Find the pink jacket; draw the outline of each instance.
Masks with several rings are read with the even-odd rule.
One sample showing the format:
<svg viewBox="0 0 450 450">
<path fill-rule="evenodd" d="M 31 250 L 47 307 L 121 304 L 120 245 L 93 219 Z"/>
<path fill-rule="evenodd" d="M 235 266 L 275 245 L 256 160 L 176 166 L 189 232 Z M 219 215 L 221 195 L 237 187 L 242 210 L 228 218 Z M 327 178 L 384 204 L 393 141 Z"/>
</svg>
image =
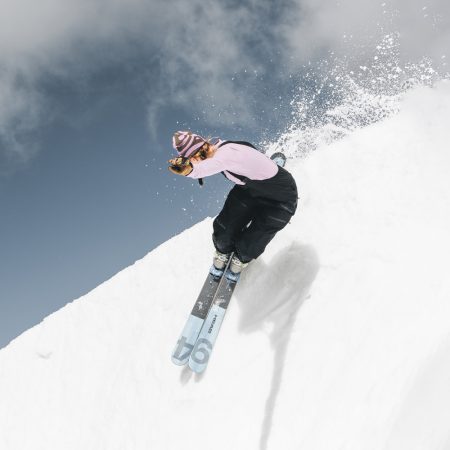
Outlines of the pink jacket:
<svg viewBox="0 0 450 450">
<path fill-rule="evenodd" d="M 188 176 L 195 179 L 202 178 L 222 172 L 224 172 L 226 177 L 237 184 L 243 185 L 245 183 L 233 176 L 230 172 L 237 174 L 252 180 L 263 180 L 271 178 L 278 172 L 278 166 L 269 158 L 257 150 L 245 145 L 232 143 L 227 143 L 219 148 L 212 158 L 206 159 L 197 163 L 193 163 L 193 169 Z M 218 146 L 225 141 L 218 141 Z"/>
</svg>

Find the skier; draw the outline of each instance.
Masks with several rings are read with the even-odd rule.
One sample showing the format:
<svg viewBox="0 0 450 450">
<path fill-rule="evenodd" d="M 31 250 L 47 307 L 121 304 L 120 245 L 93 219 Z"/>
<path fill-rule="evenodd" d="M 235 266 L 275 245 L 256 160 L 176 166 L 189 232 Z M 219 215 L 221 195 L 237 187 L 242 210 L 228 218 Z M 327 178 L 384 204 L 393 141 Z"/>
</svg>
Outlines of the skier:
<svg viewBox="0 0 450 450">
<path fill-rule="evenodd" d="M 196 179 L 202 184 L 202 178 L 219 173 L 235 183 L 228 195 L 222 210 L 213 222 L 213 243 L 216 249 L 213 259 L 214 266 L 220 271 L 226 267 L 230 254 L 234 253 L 229 269 L 235 274 L 239 274 L 248 263 L 263 253 L 268 243 L 272 240 L 276 233 L 285 227 L 296 211 L 298 195 L 295 181 L 291 174 L 260 152 L 251 143 L 239 141 L 224 141 L 218 138 L 215 143 L 189 131 L 177 131 L 173 137 L 173 145 L 179 156 L 169 161 L 169 170 L 174 173 Z"/>
</svg>

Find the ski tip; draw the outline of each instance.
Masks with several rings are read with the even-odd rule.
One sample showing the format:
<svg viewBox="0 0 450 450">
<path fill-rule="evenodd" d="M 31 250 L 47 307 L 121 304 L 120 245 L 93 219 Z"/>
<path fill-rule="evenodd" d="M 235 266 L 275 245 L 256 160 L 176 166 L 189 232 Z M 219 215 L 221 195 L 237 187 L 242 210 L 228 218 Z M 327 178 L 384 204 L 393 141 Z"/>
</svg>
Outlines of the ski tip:
<svg viewBox="0 0 450 450">
<path fill-rule="evenodd" d="M 171 360 L 175 365 L 181 366 L 185 365 L 188 361 L 188 359 L 180 360 L 173 356 L 172 355 Z"/>
<path fill-rule="evenodd" d="M 197 374 L 202 374 L 206 368 L 207 365 L 206 364 L 202 364 L 202 365 L 197 364 L 191 360 L 189 360 L 189 367 L 191 370 L 193 372 Z"/>
<path fill-rule="evenodd" d="M 286 157 L 283 153 L 279 152 L 275 152 L 277 153 L 272 154 L 270 158 L 271 160 L 275 162 L 278 166 L 283 167 L 286 165 L 287 158 Z"/>
</svg>

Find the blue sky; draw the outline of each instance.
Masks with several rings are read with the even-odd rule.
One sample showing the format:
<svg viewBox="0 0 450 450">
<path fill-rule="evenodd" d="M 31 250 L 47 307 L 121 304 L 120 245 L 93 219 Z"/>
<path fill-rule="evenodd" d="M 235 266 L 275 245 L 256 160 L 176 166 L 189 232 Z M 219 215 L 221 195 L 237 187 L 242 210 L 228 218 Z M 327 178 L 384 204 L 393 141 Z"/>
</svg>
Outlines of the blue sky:
<svg viewBox="0 0 450 450">
<path fill-rule="evenodd" d="M 56 309 L 90 290 L 181 230 L 219 211 L 230 184 L 219 176 L 208 179 L 202 190 L 192 181 L 168 174 L 166 161 L 171 154 L 171 134 L 178 129 L 190 129 L 207 135 L 258 142 L 277 138 L 291 124 L 291 102 L 299 90 L 315 84 L 311 71 L 326 77 L 328 68 L 322 63 L 326 55 L 344 59 L 350 68 L 369 63 L 375 43 L 388 32 L 399 32 L 402 58 L 407 61 L 426 56 L 444 65 L 450 39 L 448 7 L 437 0 L 424 2 L 399 0 L 377 4 L 370 0 L 337 2 L 323 0 L 239 1 L 80 0 L 76 2 L 51 0 L 35 3 L 28 0 L 7 0 L 2 7 L 0 30 L 0 347 Z M 184 255 L 174 255 L 174 264 Z"/>
<path fill-rule="evenodd" d="M 122 89 L 107 89 L 110 81 L 104 76 L 101 87 L 92 86 L 93 94 L 81 101 L 76 93 L 57 98 L 68 111 L 63 119 L 54 119 L 51 124 L 35 133 L 40 149 L 26 164 L 10 164 L 9 171 L 0 178 L 0 201 L 2 213 L 0 224 L 0 240 L 2 251 L 0 314 L 1 319 L 0 344 L 5 344 L 11 339 L 69 301 L 85 293 L 172 236 L 207 216 L 216 214 L 229 184 L 224 179 L 211 179 L 202 190 L 191 180 L 178 179 L 167 171 L 167 160 L 171 154 L 171 132 L 183 118 L 183 114 L 174 110 L 154 139 L 148 131 L 146 108 L 141 94 L 129 85 L 125 77 L 120 84 Z M 105 102 L 101 95 L 105 89 L 110 94 Z M 174 254 L 174 263 L 180 256 Z"/>
<path fill-rule="evenodd" d="M 2 251 L 2 269 L 0 273 L 0 346 L 6 345 L 10 340 L 68 302 L 87 292 L 164 241 L 207 216 L 213 216 L 218 213 L 230 184 L 220 176 L 209 179 L 201 190 L 194 181 L 176 177 L 167 171 L 167 159 L 172 156 L 171 135 L 175 130 L 190 128 L 205 134 L 257 141 L 273 131 L 279 121 L 283 94 L 289 101 L 291 84 L 271 91 L 269 82 L 254 72 L 250 64 L 232 70 L 233 95 L 241 97 L 238 102 L 220 102 L 210 99 L 222 96 L 221 85 L 184 93 L 185 80 L 176 78 L 194 74 L 182 71 L 166 84 L 162 79 L 162 54 L 154 49 L 154 44 L 130 46 L 119 42 L 116 47 L 121 57 L 105 61 L 101 57 L 96 68 L 92 55 L 76 55 L 86 67 L 75 67 L 73 76 L 64 69 L 42 74 L 36 69 L 32 79 L 20 79 L 23 75 L 18 68 L 15 81 L 10 87 L 19 99 L 22 94 L 30 104 L 31 113 L 20 100 L 18 111 L 24 114 L 23 118 L 12 108 L 9 124 L 5 118 L 1 146 L 0 203 L 1 207 L 0 244 Z M 214 103 L 226 119 L 209 120 L 205 105 Z M 192 108 L 169 95 L 165 99 L 157 89 L 174 90 L 173 95 L 187 95 Z M 174 264 L 190 260 L 181 253 L 174 256 Z M 96 42 L 95 56 L 99 57 L 103 44 Z M 170 87 L 169 83 L 177 83 L 179 87 Z M 277 109 L 269 108 L 276 103 Z"/>
</svg>

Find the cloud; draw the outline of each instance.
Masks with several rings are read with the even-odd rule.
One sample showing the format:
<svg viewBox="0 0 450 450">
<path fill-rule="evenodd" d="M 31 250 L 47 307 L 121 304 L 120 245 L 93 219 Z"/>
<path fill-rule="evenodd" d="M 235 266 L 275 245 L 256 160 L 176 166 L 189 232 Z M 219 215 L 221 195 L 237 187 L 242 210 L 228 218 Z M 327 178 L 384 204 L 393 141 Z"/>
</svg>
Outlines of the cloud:
<svg viewBox="0 0 450 450">
<path fill-rule="evenodd" d="M 52 0 L 43 0 L 39 2 L 20 0 L 3 0 L 0 18 L 0 140 L 2 156 L 14 160 L 25 161 L 34 154 L 36 147 L 29 138 L 29 134 L 47 121 L 52 112 L 52 100 L 44 95 L 42 85 L 51 77 L 67 80 L 74 83 L 82 82 L 103 65 L 117 58 L 104 49 L 121 43 L 120 24 L 121 9 L 119 4 L 109 6 L 103 1 L 90 2 L 82 0 L 76 2 Z"/>
<path fill-rule="evenodd" d="M 90 85 L 94 75 L 105 69 L 124 66 L 132 59 L 140 61 L 135 72 L 151 72 L 147 85 L 149 127 L 156 133 L 160 109 L 169 103 L 216 124 L 251 123 L 263 103 L 266 91 L 276 91 L 285 81 L 285 66 L 319 58 L 331 51 L 342 54 L 357 53 L 384 33 L 399 31 L 404 59 L 428 55 L 441 60 L 442 55 L 448 53 L 450 38 L 448 16 L 450 5 L 444 0 L 398 0 L 374 2 L 370 0 L 279 0 L 221 0 L 152 0 L 43 0 L 36 2 L 29 0 L 2 0 L 2 13 L 0 17 L 0 139 L 4 153 L 26 160 L 34 151 L 27 136 L 52 117 L 55 100 L 42 87 L 49 80 L 61 80 L 74 86 Z M 128 76 L 141 76 L 130 71 Z"/>
<path fill-rule="evenodd" d="M 171 102 L 192 111 L 208 111 L 202 116 L 205 122 L 224 125 L 243 124 L 252 122 L 255 114 L 255 96 L 262 97 L 260 92 L 254 92 L 261 85 L 260 80 L 271 70 L 278 57 L 282 36 L 274 36 L 272 24 L 279 18 L 284 16 L 284 8 L 289 2 L 281 1 L 276 4 L 269 0 L 249 1 L 197 1 L 187 2 L 179 0 L 172 4 L 177 13 L 177 18 L 168 24 L 162 46 L 164 57 L 162 64 L 162 76 L 166 83 L 159 90 L 158 98 L 170 98 Z M 157 117 L 153 113 L 150 118 Z"/>
<path fill-rule="evenodd" d="M 41 109 L 45 101 L 33 87 L 28 85 L 25 79 L 21 79 L 16 73 L 9 73 L 4 70 L 0 74 L 0 135 L 4 144 L 5 157 L 21 161 L 25 161 L 36 151 L 36 146 L 29 144 L 25 146 L 23 140 L 25 136 L 36 128 L 41 121 Z"/>
<path fill-rule="evenodd" d="M 324 52 L 329 50 L 344 56 L 350 52 L 357 58 L 363 58 L 368 48 L 381 40 L 386 34 L 395 33 L 399 36 L 400 48 L 400 57 L 405 61 L 413 61 L 425 56 L 435 59 L 436 63 L 440 62 L 442 55 L 448 54 L 450 49 L 450 2 L 442 0 L 388 0 L 376 2 L 372 0 L 296 0 L 288 23 L 282 25 L 281 29 L 288 41 L 290 50 L 297 60 L 304 61 L 322 56 Z"/>
<path fill-rule="evenodd" d="M 245 94 L 232 76 L 251 68 L 254 72 L 263 73 L 265 64 L 256 53 L 255 45 L 266 57 L 277 43 L 268 41 L 270 34 L 262 27 L 270 18 L 272 13 L 270 0 L 245 2 L 201 0 L 148 1 L 138 0 L 80 0 L 76 2 L 60 0 L 43 0 L 37 3 L 30 0 L 3 0 L 0 21 L 0 98 L 2 102 L 0 118 L 0 137 L 10 152 L 18 152 L 18 147 L 10 143 L 23 141 L 21 152 L 26 154 L 26 144 L 23 138 L 24 133 L 39 125 L 39 119 L 51 113 L 52 99 L 42 102 L 39 93 L 43 84 L 50 79 L 57 79 L 80 86 L 90 82 L 91 76 L 106 68 L 126 64 L 131 57 L 142 58 L 142 68 L 153 63 L 152 70 L 158 71 L 160 79 L 148 83 L 149 116 L 154 123 L 157 119 L 157 110 L 164 102 L 199 111 L 213 105 L 217 108 L 216 119 L 221 121 L 246 120 L 251 113 Z"/>
</svg>

